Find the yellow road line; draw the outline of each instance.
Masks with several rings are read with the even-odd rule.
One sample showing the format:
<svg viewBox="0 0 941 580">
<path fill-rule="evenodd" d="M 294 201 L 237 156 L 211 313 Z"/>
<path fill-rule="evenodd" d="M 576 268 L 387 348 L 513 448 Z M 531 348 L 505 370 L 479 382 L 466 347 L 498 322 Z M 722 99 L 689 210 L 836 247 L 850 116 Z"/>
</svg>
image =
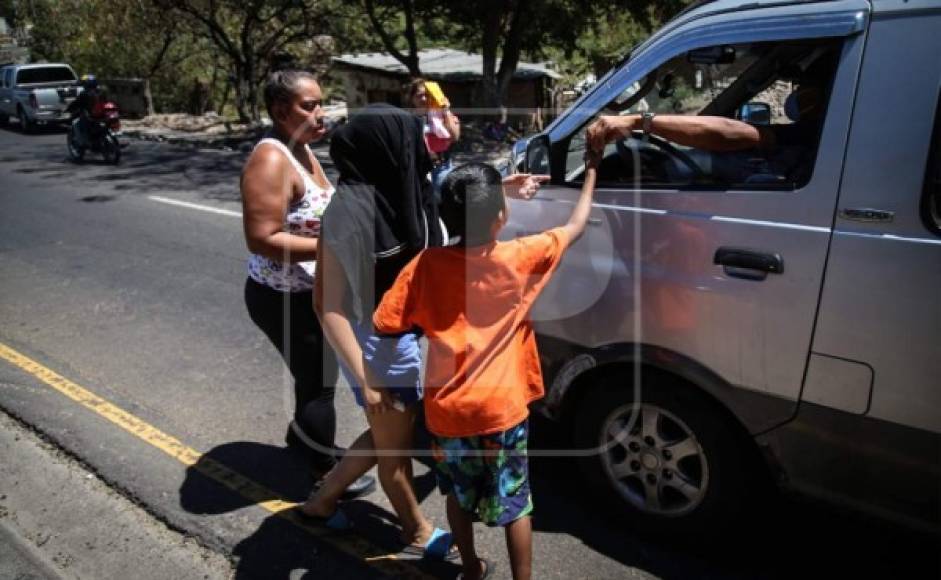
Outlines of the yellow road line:
<svg viewBox="0 0 941 580">
<path fill-rule="evenodd" d="M 351 534 L 340 537 L 334 536 L 332 532 L 307 525 L 290 512 L 296 503 L 270 498 L 277 497 L 275 493 L 217 461 L 198 452 L 178 440 L 75 383 L 0 342 L 0 358 L 20 368 L 86 408 L 96 413 L 130 433 L 204 475 L 241 495 L 266 510 L 293 523 L 313 535 L 386 574 L 397 577 L 418 578 L 432 578 L 419 570 L 396 559 L 394 554 L 389 554 L 366 540 Z"/>
</svg>

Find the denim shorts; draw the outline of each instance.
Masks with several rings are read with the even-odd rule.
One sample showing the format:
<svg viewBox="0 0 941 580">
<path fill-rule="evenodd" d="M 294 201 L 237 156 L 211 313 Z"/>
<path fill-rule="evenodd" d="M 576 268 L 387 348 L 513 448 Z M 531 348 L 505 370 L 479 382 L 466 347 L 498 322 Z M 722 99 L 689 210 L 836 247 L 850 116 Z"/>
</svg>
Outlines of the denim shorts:
<svg viewBox="0 0 941 580">
<path fill-rule="evenodd" d="M 381 383 L 381 387 L 390 390 L 395 398 L 407 406 L 422 400 L 421 370 L 421 354 L 418 334 L 411 332 L 392 336 L 375 334 L 371 326 L 353 324 L 354 333 L 363 352 L 365 361 L 374 375 Z M 365 407 L 365 401 L 361 387 L 347 367 L 341 360 L 340 368 L 344 377 L 351 387 L 357 404 L 361 407 Z"/>
</svg>

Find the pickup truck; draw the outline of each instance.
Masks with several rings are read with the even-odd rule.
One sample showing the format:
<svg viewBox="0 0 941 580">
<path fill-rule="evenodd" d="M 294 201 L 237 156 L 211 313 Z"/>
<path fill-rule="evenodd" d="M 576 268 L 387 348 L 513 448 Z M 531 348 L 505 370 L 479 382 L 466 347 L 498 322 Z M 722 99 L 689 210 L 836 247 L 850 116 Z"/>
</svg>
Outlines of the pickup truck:
<svg viewBox="0 0 941 580">
<path fill-rule="evenodd" d="M 63 124 L 69 122 L 69 115 L 66 111 L 67 106 L 75 99 L 80 90 L 78 78 L 73 69 L 67 64 L 42 63 L 44 64 L 10 65 L 0 68 L 0 124 L 6 124 L 11 116 L 19 120 L 20 127 L 25 133 L 33 130 L 37 125 L 50 123 Z"/>
</svg>

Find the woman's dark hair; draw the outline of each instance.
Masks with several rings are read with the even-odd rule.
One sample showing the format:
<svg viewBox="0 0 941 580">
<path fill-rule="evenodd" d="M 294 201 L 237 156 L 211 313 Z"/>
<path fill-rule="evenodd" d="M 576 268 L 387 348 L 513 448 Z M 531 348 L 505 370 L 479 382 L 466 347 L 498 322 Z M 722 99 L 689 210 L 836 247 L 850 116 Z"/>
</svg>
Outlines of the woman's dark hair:
<svg viewBox="0 0 941 580">
<path fill-rule="evenodd" d="M 458 238 L 455 246 L 470 247 L 489 243 L 494 240 L 491 235 L 491 226 L 505 206 L 501 175 L 494 167 L 483 163 L 470 163 L 461 166 L 450 172 L 442 185 L 441 216 L 452 239 Z"/>
<path fill-rule="evenodd" d="M 305 80 L 310 80 L 317 83 L 316 76 L 306 71 L 298 70 L 282 70 L 270 74 L 267 79 L 263 93 L 265 105 L 269 116 L 273 117 L 273 113 L 272 109 L 274 104 L 280 102 L 289 102 L 297 92 L 300 81 Z"/>
</svg>

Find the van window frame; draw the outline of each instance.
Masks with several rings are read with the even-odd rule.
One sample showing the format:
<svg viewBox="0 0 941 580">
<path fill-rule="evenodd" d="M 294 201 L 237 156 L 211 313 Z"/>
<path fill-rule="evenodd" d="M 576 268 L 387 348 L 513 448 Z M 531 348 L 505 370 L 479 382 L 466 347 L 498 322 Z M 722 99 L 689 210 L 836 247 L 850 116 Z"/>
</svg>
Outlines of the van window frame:
<svg viewBox="0 0 941 580">
<path fill-rule="evenodd" d="M 941 238 L 941 88 L 939 90 L 933 127 L 926 166 L 920 212 L 923 223 L 928 230 L 937 236 Z"/>
<path fill-rule="evenodd" d="M 790 38 L 774 40 L 756 40 L 739 44 L 778 43 L 815 43 L 821 46 L 832 43 L 836 45 L 839 56 L 831 77 L 829 95 L 824 107 L 825 118 L 817 133 L 817 142 L 814 147 L 813 166 L 807 179 L 799 183 L 770 184 L 754 183 L 735 183 L 643 184 L 640 188 L 651 191 L 684 193 L 689 192 L 714 191 L 718 193 L 736 191 L 751 191 L 763 193 L 796 193 L 807 187 L 813 180 L 819 160 L 820 146 L 827 120 L 832 108 L 832 96 L 834 85 L 841 69 L 844 65 L 843 56 L 847 46 L 847 41 L 853 34 L 832 37 L 811 35 L 803 38 Z M 553 181 L 568 187 L 581 187 L 581 180 L 571 181 L 567 178 L 567 159 L 572 142 L 605 107 L 624 92 L 616 92 L 612 90 L 605 93 L 610 97 L 600 108 L 591 115 L 581 112 L 581 124 L 564 137 L 552 144 L 551 164 L 550 173 L 553 177 Z M 658 62 L 636 82 L 643 85 L 645 79 L 658 70 L 672 58 L 679 57 L 686 53 L 678 53 Z M 618 186 L 599 179 L 598 188 L 609 188 Z M 727 44 L 720 41 L 717 46 Z"/>
</svg>

